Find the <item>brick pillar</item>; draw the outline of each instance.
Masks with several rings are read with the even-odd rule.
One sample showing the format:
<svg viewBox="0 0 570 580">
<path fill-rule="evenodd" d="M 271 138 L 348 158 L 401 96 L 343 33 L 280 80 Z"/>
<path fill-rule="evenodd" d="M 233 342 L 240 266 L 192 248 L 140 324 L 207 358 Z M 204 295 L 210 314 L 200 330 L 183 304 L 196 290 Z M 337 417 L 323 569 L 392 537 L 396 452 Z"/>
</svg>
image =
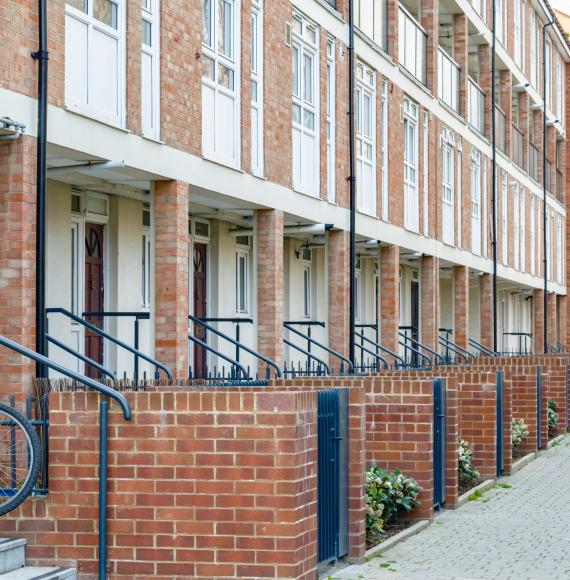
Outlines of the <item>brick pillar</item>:
<svg viewBox="0 0 570 580">
<path fill-rule="evenodd" d="M 512 80 L 510 70 L 505 70 L 498 73 L 499 83 L 499 94 L 497 97 L 501 108 L 505 115 L 505 137 L 506 151 L 508 156 L 511 157 L 512 121 Z"/>
<path fill-rule="evenodd" d="M 533 347 L 534 353 L 540 354 L 544 352 L 544 318 L 543 295 L 544 290 L 535 289 L 533 292 Z"/>
<path fill-rule="evenodd" d="M 548 318 L 547 339 L 548 344 L 553 345 L 557 343 L 558 329 L 557 304 L 557 295 L 552 292 L 547 294 L 547 314 Z"/>
<path fill-rule="evenodd" d="M 283 214 L 280 210 L 256 210 L 256 229 L 258 320 L 258 339 L 257 350 L 272 360 L 281 367 L 283 366 L 283 314 L 284 310 L 283 241 Z M 260 371 L 265 369 L 264 365 L 260 365 Z"/>
<path fill-rule="evenodd" d="M 388 24 L 387 25 L 387 34 L 388 52 L 397 64 L 399 61 L 399 56 L 398 52 L 399 42 L 399 0 L 387 0 L 387 7 L 386 11 Z"/>
<path fill-rule="evenodd" d="M 189 356 L 188 329 L 189 299 L 188 213 L 189 185 L 180 181 L 159 181 L 155 183 L 154 196 L 155 238 L 155 355 L 158 360 L 168 366 L 176 378 L 188 378 Z"/>
<path fill-rule="evenodd" d="M 35 350 L 35 256 L 36 176 L 35 139 L 22 135 L 19 139 L 0 143 L 0 230 L 2 237 L 0 248 L 0 335 Z M 25 395 L 31 392 L 34 373 L 34 363 L 0 346 L 0 387 L 3 399 L 12 394 Z"/>
<path fill-rule="evenodd" d="M 420 327 L 420 341 L 426 346 L 438 352 L 439 322 L 439 262 L 437 257 L 424 255 L 421 260 L 421 285 L 420 290 L 421 294 Z"/>
<path fill-rule="evenodd" d="M 459 113 L 466 118 L 468 117 L 468 99 L 467 95 L 468 87 L 468 20 L 466 14 L 459 14 L 454 16 L 454 58 L 460 67 L 459 82 Z"/>
<path fill-rule="evenodd" d="M 483 346 L 490 349 L 494 349 L 493 338 L 493 298 L 492 275 L 484 273 L 480 278 L 480 341 Z"/>
<path fill-rule="evenodd" d="M 399 351 L 399 342 L 398 338 L 400 314 L 399 311 L 399 293 L 400 287 L 399 264 L 399 246 L 388 246 L 379 248 L 380 270 L 380 303 L 379 307 L 380 317 L 380 343 L 397 354 Z"/>
<path fill-rule="evenodd" d="M 426 47 L 426 86 L 435 94 L 437 94 L 438 70 L 438 39 L 439 35 L 438 0 L 423 0 L 420 4 L 421 8 L 420 21 L 427 34 Z"/>
<path fill-rule="evenodd" d="M 564 345 L 568 344 L 567 337 L 567 295 L 558 295 L 557 298 L 557 309 L 558 331 L 558 342 Z"/>
<path fill-rule="evenodd" d="M 469 268 L 466 266 L 454 266 L 454 273 L 454 342 L 464 349 L 468 349 L 469 333 Z"/>
<path fill-rule="evenodd" d="M 328 309 L 329 347 L 347 357 L 349 352 L 349 232 L 335 230 L 328 233 Z M 331 359 L 331 363 L 336 364 L 337 360 Z"/>
<path fill-rule="evenodd" d="M 492 122 L 491 118 L 492 110 L 491 87 L 492 83 L 491 72 L 491 50 L 490 45 L 479 45 L 480 75 L 479 84 L 486 96 L 484 103 L 484 135 L 490 139 L 492 138 L 491 132 Z"/>
</svg>

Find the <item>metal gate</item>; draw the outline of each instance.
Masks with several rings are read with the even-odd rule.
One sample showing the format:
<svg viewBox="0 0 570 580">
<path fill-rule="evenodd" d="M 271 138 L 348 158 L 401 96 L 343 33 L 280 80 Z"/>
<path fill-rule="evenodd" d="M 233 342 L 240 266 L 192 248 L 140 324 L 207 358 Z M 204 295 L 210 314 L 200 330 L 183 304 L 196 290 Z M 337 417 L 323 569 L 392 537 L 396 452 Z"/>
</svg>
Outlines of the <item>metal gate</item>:
<svg viewBox="0 0 570 580">
<path fill-rule="evenodd" d="M 433 432 L 434 436 L 433 445 L 434 469 L 434 508 L 439 509 L 445 504 L 446 498 L 446 479 L 445 475 L 446 467 L 446 443 L 447 421 L 447 395 L 443 379 L 438 378 L 433 381 L 433 418 L 434 428 Z"/>
<path fill-rule="evenodd" d="M 348 389 L 332 389 L 318 392 L 318 563 L 327 562 L 348 554 L 348 500 L 347 496 L 348 470 Z"/>
<path fill-rule="evenodd" d="M 537 429 L 537 446 L 539 450 L 543 448 L 542 437 L 542 416 L 543 412 L 542 405 L 543 395 L 542 397 L 543 389 L 543 383 L 542 370 L 541 366 L 537 366 Z"/>
<path fill-rule="evenodd" d="M 496 442 L 496 474 L 498 478 L 504 472 L 504 371 L 498 370 L 496 378 L 496 423 L 497 427 Z"/>
</svg>

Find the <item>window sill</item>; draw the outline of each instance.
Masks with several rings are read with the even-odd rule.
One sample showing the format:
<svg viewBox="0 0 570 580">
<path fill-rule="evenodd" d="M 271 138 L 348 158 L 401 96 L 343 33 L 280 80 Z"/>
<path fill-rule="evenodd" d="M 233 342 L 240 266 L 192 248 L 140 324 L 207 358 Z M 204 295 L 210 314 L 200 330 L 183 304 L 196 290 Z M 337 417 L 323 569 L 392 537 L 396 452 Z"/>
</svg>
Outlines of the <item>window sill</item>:
<svg viewBox="0 0 570 580">
<path fill-rule="evenodd" d="M 452 115 L 458 120 L 462 122 L 465 122 L 465 120 L 458 111 L 457 111 L 451 107 L 440 98 L 438 96 L 438 101 L 441 106 L 450 114 Z"/>
<path fill-rule="evenodd" d="M 243 174 L 246 173 L 236 165 L 232 164 L 210 155 L 206 153 L 202 153 L 202 159 L 228 169 L 230 169 Z"/>
<path fill-rule="evenodd" d="M 292 189 L 294 192 L 302 195 L 309 198 L 321 201 L 326 201 L 322 199 L 318 193 L 315 194 L 304 191 L 294 187 Z"/>
<path fill-rule="evenodd" d="M 390 64 L 394 65 L 394 61 L 392 57 L 381 44 L 378 43 L 363 32 L 359 28 L 355 26 L 355 33 L 357 37 L 365 43 L 372 49 L 386 59 Z"/>
<path fill-rule="evenodd" d="M 126 128 L 120 123 L 111 119 L 99 116 L 96 112 L 92 111 L 87 107 L 65 104 L 63 109 L 68 112 L 90 120 L 95 121 L 104 125 L 109 126 L 123 132 L 130 134 L 130 130 Z"/>
<path fill-rule="evenodd" d="M 165 142 L 158 138 L 147 135 L 146 136 L 143 132 L 139 135 L 144 139 L 151 142 L 161 145 L 165 145 Z"/>
<path fill-rule="evenodd" d="M 424 92 L 431 97 L 433 97 L 431 90 L 419 79 L 409 71 L 401 64 L 398 64 L 398 69 L 399 67 L 400 72 L 406 76 Z"/>
</svg>

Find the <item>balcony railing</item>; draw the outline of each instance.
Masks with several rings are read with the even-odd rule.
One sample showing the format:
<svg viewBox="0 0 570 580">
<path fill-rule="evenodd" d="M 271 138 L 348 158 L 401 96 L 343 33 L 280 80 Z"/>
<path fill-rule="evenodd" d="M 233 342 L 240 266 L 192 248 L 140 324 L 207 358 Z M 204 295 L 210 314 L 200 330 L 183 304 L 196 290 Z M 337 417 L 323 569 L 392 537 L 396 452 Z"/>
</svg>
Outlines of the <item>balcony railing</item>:
<svg viewBox="0 0 570 580">
<path fill-rule="evenodd" d="M 539 179 L 538 168 L 538 148 L 531 143 L 529 147 L 529 173 L 530 177 L 536 181 L 540 180 Z"/>
<path fill-rule="evenodd" d="M 474 9 L 481 17 L 485 22 L 486 20 L 486 0 L 472 0 L 472 5 Z"/>
<path fill-rule="evenodd" d="M 399 56 L 400 64 L 409 72 L 425 85 L 426 82 L 426 41 L 427 35 L 421 26 L 409 12 L 400 5 L 399 12 Z"/>
<path fill-rule="evenodd" d="M 496 134 L 496 144 L 499 149 L 505 153 L 506 153 L 506 116 L 504 112 L 495 104 L 495 112 Z"/>
<path fill-rule="evenodd" d="M 564 177 L 561 171 L 557 169 L 556 172 L 556 195 L 559 202 L 563 204 L 564 202 Z"/>
<path fill-rule="evenodd" d="M 459 109 L 459 74 L 460 68 L 456 62 L 440 47 L 438 50 L 438 97 L 447 105 L 457 112 Z"/>
<path fill-rule="evenodd" d="M 524 136 L 522 132 L 515 124 L 512 124 L 512 158 L 513 162 L 517 164 L 520 168 L 525 169 L 524 148 Z"/>
<path fill-rule="evenodd" d="M 470 78 L 468 80 L 468 121 L 471 126 L 481 133 L 484 133 L 484 117 L 485 95 L 482 89 Z"/>
<path fill-rule="evenodd" d="M 549 193 L 553 194 L 552 181 L 552 164 L 551 162 L 547 160 L 546 163 L 546 168 L 545 181 L 546 191 Z"/>
</svg>

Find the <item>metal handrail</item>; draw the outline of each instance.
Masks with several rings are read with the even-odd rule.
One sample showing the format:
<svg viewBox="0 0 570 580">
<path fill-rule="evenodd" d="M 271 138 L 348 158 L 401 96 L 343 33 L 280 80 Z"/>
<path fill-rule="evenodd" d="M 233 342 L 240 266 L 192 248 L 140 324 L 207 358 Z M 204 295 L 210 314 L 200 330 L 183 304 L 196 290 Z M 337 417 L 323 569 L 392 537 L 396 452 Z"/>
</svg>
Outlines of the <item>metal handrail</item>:
<svg viewBox="0 0 570 580">
<path fill-rule="evenodd" d="M 472 355 L 469 353 L 461 352 L 462 348 L 446 338 L 440 336 L 438 339 L 440 346 L 445 347 L 446 351 L 450 351 L 454 353 L 464 360 L 464 362 L 468 362 Z M 446 356 L 447 360 L 450 361 L 450 359 L 447 353 Z"/>
<path fill-rule="evenodd" d="M 379 350 L 399 361 L 400 365 L 405 366 L 406 364 L 403 358 L 389 349 L 380 344 L 380 343 L 373 340 L 363 334 L 359 334 L 356 332 L 356 336 L 361 339 L 367 342 Z M 366 327 L 376 328 L 375 325 L 370 325 Z M 365 327 L 364 325 L 355 325 L 358 327 Z M 381 359 L 385 360 L 382 356 Z"/>
<path fill-rule="evenodd" d="M 306 340 L 309 344 L 313 344 L 318 347 L 339 359 L 347 363 L 350 374 L 354 373 L 354 365 L 350 360 L 339 353 L 317 341 L 310 336 L 294 328 L 289 325 L 296 324 L 306 324 L 310 321 L 305 322 L 284 322 L 284 327 L 295 334 Z M 325 323 L 315 321 L 310 324 L 325 327 Z"/>
<path fill-rule="evenodd" d="M 523 352 L 522 344 L 522 340 L 521 342 L 522 337 L 532 340 L 533 336 L 532 332 L 522 332 L 515 331 L 511 332 L 503 332 L 503 337 L 508 336 L 519 337 L 519 349 L 518 354 L 522 355 L 523 354 L 528 354 L 530 349 L 529 350 L 529 345 L 526 340 L 524 344 L 525 348 Z"/>
<path fill-rule="evenodd" d="M 560 353 L 561 352 L 565 353 L 569 352 L 568 349 L 568 347 L 562 343 L 558 342 L 556 345 Z"/>
<path fill-rule="evenodd" d="M 55 313 L 61 314 L 106 339 L 120 347 L 145 360 L 156 368 L 160 368 L 167 376 L 168 380 L 173 380 L 172 374 L 167 366 L 137 349 L 130 346 L 102 330 L 65 309 L 60 307 L 56 308 L 46 308 L 46 314 Z"/>
<path fill-rule="evenodd" d="M 236 340 L 206 323 L 206 319 L 198 318 L 192 315 L 189 315 L 189 319 L 196 324 L 198 324 L 207 330 L 213 333 L 234 345 L 239 349 L 242 349 L 258 359 L 264 362 L 269 366 L 275 369 L 276 378 L 281 378 L 282 374 L 281 370 L 275 362 L 258 352 L 242 344 Z M 217 322 L 226 322 L 230 321 L 232 322 L 237 319 L 207 319 L 209 320 Z M 244 319 L 249 320 L 253 323 L 253 319 Z"/>
<path fill-rule="evenodd" d="M 486 347 L 474 339 L 470 338 L 469 339 L 469 345 L 476 349 L 484 355 L 493 357 L 497 356 L 497 353 Z"/>
<path fill-rule="evenodd" d="M 102 373 L 107 376 L 112 380 L 117 380 L 116 374 L 99 363 L 88 357 L 74 350 L 58 340 L 51 336 L 47 335 L 45 337 L 47 341 L 51 343 L 60 348 L 69 354 L 77 358 L 83 362 L 98 370 Z"/>
<path fill-rule="evenodd" d="M 107 485 L 108 463 L 108 397 L 116 401 L 121 407 L 125 420 L 130 420 L 132 416 L 129 404 L 124 396 L 112 388 L 69 369 L 27 348 L 0 335 L 0 344 L 6 348 L 22 355 L 42 365 L 68 377 L 98 392 L 103 395 L 100 402 L 99 435 L 100 439 L 99 474 L 99 491 L 98 528 L 99 540 L 98 544 L 99 570 L 99 578 L 104 579 L 107 566 Z"/>
<path fill-rule="evenodd" d="M 389 366 L 388 362 L 383 357 L 367 348 L 361 344 L 357 344 L 355 341 L 355 347 L 362 349 L 360 350 L 369 354 L 374 358 L 376 359 L 376 366 L 380 362 L 384 364 L 384 368 L 386 371 L 389 367 Z M 379 371 L 378 366 L 377 366 L 377 371 L 378 369 Z"/>
<path fill-rule="evenodd" d="M 228 356 L 220 352 L 216 349 L 209 345 L 203 341 L 189 334 L 188 336 L 189 340 L 203 348 L 208 351 L 225 360 L 238 369 L 243 375 L 243 379 L 250 379 L 249 374 L 245 368 L 238 362 L 232 359 Z"/>
<path fill-rule="evenodd" d="M 405 338 L 408 342 L 408 340 L 415 343 L 417 349 L 422 349 L 434 356 L 435 364 L 438 364 L 436 359 L 439 359 L 439 364 L 444 364 L 444 360 L 442 356 L 438 353 L 420 342 L 418 340 L 411 337 L 400 331 L 399 333 L 401 337 Z"/>
<path fill-rule="evenodd" d="M 306 350 L 285 338 L 283 338 L 283 343 L 297 350 L 303 354 L 307 356 L 307 358 L 315 361 L 326 369 L 327 374 L 331 374 L 330 368 L 328 364 L 324 361 L 310 352 Z"/>
<path fill-rule="evenodd" d="M 423 359 L 427 361 L 427 366 L 432 366 L 433 364 L 431 358 L 430 358 L 426 355 L 422 353 L 417 349 L 408 344 L 403 342 L 400 339 L 399 344 L 405 348 L 405 350 L 408 350 L 414 353 Z M 407 366 L 410 363 L 406 363 Z"/>
</svg>

